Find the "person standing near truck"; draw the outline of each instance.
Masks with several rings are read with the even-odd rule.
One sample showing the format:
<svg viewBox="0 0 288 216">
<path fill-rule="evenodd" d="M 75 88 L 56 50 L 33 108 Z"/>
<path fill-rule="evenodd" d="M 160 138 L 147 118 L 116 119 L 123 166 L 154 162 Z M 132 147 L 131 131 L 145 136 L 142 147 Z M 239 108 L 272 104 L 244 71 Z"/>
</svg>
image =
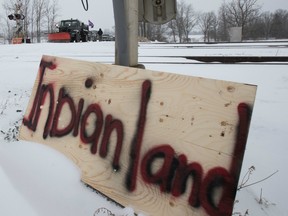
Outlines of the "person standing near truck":
<svg viewBox="0 0 288 216">
<path fill-rule="evenodd" d="M 102 38 L 103 32 L 101 28 L 99 28 L 98 32 L 97 32 L 99 37 L 99 41 L 102 41 Z"/>
</svg>

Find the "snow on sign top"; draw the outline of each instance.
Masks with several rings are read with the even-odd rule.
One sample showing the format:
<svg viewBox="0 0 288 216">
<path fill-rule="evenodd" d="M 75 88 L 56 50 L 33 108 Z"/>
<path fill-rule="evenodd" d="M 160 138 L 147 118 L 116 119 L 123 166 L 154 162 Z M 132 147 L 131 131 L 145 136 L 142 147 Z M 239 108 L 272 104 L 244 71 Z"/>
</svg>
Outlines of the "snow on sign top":
<svg viewBox="0 0 288 216">
<path fill-rule="evenodd" d="M 82 181 L 124 206 L 131 206 L 138 212 L 150 215 L 207 215 L 220 216 L 231 215 L 245 148 L 256 91 L 256 86 L 231 82 L 130 68 L 48 56 L 43 56 L 28 107 L 21 126 L 20 137 L 22 139 L 46 144 L 60 151 L 76 163 L 82 171 Z"/>
</svg>

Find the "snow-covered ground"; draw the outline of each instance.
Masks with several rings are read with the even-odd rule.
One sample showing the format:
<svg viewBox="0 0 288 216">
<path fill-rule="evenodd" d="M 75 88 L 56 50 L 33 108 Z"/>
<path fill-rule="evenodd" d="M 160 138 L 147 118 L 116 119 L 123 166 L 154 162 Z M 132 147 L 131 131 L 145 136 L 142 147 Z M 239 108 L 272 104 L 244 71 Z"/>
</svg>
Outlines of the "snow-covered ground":
<svg viewBox="0 0 288 216">
<path fill-rule="evenodd" d="M 46 43 L 38 44 L 0 45 L 0 207 L 0 215 L 10 216 L 27 215 L 31 216 L 38 215 L 45 216 L 58 215 L 80 216 L 112 215 L 133 215 L 133 211 L 129 209 L 122 209 L 93 191 L 80 182 L 80 171 L 75 165 L 59 152 L 40 144 L 29 142 L 16 141 L 19 127 L 24 114 L 37 72 L 38 66 L 42 55 L 52 55 L 97 62 L 110 64 L 114 62 L 114 43 L 110 42 L 92 43 L 50 44 Z M 238 191 L 235 204 L 234 215 L 248 215 L 257 216 L 267 215 L 272 216 L 288 216 L 288 208 L 286 201 L 288 174 L 286 173 L 288 161 L 287 157 L 288 149 L 288 63 L 264 63 L 252 64 L 248 63 L 234 64 L 224 64 L 216 63 L 206 64 L 182 58 L 184 56 L 206 56 L 210 55 L 233 56 L 237 55 L 246 56 L 288 56 L 288 42 L 275 43 L 241 44 L 188 45 L 145 43 L 139 44 L 139 62 L 145 65 L 147 69 L 218 79 L 254 84 L 258 87 L 247 147 L 243 164 L 240 182 L 251 166 L 256 167 L 247 184 L 259 181 L 278 171 L 275 175 L 262 182 Z"/>
</svg>

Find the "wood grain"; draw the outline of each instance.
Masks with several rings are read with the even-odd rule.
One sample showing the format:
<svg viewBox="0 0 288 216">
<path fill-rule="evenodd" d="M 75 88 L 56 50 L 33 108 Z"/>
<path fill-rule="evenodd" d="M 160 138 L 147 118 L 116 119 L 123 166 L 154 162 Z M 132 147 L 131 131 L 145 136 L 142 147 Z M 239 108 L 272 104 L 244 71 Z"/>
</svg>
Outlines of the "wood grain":
<svg viewBox="0 0 288 216">
<path fill-rule="evenodd" d="M 194 208 L 187 202 L 190 192 L 178 197 L 173 196 L 169 193 L 162 193 L 159 186 L 145 183 L 138 169 L 136 190 L 132 192 L 125 187 L 125 180 L 129 164 L 129 154 L 133 137 L 137 128 L 137 121 L 139 117 L 141 94 L 141 85 L 146 80 L 150 80 L 152 84 L 152 89 L 147 111 L 147 117 L 140 156 L 140 160 L 153 147 L 166 144 L 172 147 L 177 155 L 185 154 L 190 162 L 196 162 L 203 166 L 204 176 L 210 168 L 222 167 L 228 170 L 232 159 L 239 118 L 237 108 L 240 103 L 246 103 L 252 110 L 255 98 L 256 86 L 238 83 L 154 71 L 88 62 L 48 56 L 43 56 L 42 62 L 51 62 L 57 67 L 52 69 L 46 68 L 44 73 L 42 85 L 52 84 L 55 95 L 55 107 L 57 103 L 58 91 L 64 87 L 66 92 L 74 101 L 76 106 L 81 98 L 84 99 L 83 113 L 90 104 L 98 104 L 101 108 L 104 118 L 109 114 L 123 123 L 124 129 L 123 147 L 120 156 L 120 170 L 115 172 L 111 165 L 114 156 L 117 134 L 113 132 L 110 141 L 109 151 L 106 158 L 99 157 L 99 150 L 95 155 L 90 153 L 90 145 L 82 142 L 79 135 L 75 138 L 71 133 L 62 137 L 48 137 L 43 140 L 43 133 L 50 103 L 48 99 L 44 102 L 36 131 L 33 131 L 26 126 L 22 124 L 20 132 L 20 139 L 46 144 L 63 153 L 79 166 L 82 171 L 82 181 L 93 187 L 112 199 L 125 206 L 132 206 L 138 212 L 143 212 L 148 215 L 209 215 L 202 207 Z M 65 128 L 72 118 L 68 105 L 64 105 L 58 122 L 59 128 Z M 27 119 L 32 108 L 40 80 L 41 70 L 39 70 L 25 116 Z M 90 126 L 86 126 L 88 135 L 96 128 L 92 125 L 96 118 L 90 117 L 89 122 Z M 94 81 L 91 88 L 86 88 L 85 83 L 88 78 Z M 161 160 L 153 169 L 161 168 Z M 103 129 L 99 139 L 103 139 Z"/>
</svg>

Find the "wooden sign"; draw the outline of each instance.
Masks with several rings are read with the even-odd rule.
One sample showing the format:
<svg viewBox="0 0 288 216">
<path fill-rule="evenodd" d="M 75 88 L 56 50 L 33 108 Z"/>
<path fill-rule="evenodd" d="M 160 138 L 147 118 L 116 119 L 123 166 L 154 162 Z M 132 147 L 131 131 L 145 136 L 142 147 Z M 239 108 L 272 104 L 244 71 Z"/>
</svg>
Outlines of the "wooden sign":
<svg viewBox="0 0 288 216">
<path fill-rule="evenodd" d="M 60 151 L 76 163 L 82 171 L 82 181 L 124 206 L 132 206 L 136 211 L 149 215 L 196 215 L 226 216 L 231 215 L 245 148 L 256 90 L 256 86 L 231 82 L 132 68 L 87 62 L 47 56 L 43 56 L 28 107 L 21 127 L 20 138 L 46 144 Z"/>
</svg>

